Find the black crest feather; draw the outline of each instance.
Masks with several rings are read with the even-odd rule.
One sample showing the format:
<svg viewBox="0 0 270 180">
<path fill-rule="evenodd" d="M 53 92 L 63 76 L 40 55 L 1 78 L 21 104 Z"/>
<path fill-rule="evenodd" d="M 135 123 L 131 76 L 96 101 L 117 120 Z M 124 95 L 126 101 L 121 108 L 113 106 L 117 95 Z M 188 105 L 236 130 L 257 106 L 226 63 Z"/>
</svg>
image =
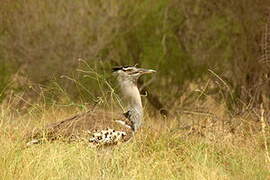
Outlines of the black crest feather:
<svg viewBox="0 0 270 180">
<path fill-rule="evenodd" d="M 115 71 L 122 70 L 123 68 L 127 68 L 132 66 L 117 66 L 119 67 L 114 67 L 112 68 L 112 72 L 117 72 Z"/>
<path fill-rule="evenodd" d="M 112 72 L 115 72 L 122 69 L 124 67 L 113 67 L 112 70 Z"/>
</svg>

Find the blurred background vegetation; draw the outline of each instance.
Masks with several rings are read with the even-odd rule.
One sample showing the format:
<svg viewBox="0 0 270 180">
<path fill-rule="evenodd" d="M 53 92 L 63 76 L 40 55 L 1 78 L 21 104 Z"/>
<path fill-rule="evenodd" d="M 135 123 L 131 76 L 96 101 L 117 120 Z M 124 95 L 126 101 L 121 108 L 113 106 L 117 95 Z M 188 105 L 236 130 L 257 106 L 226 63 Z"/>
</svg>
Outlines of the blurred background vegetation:
<svg viewBox="0 0 270 180">
<path fill-rule="evenodd" d="M 181 107 L 187 106 L 197 98 L 204 98 L 205 94 L 224 101 L 230 111 L 238 113 L 247 109 L 257 107 L 262 103 L 269 108 L 270 88 L 269 78 L 270 72 L 270 41 L 270 20 L 268 15 L 270 4 L 270 0 L 192 0 L 108 0 L 82 0 L 78 1 L 68 0 L 0 0 L 0 102 L 4 101 L 12 96 L 20 95 L 23 100 L 19 105 L 25 104 L 30 101 L 38 101 L 41 97 L 47 104 L 59 100 L 63 94 L 72 101 L 76 101 L 93 103 L 101 93 L 100 89 L 110 89 L 106 84 L 99 83 L 99 79 L 113 82 L 110 67 L 118 65 L 138 65 L 147 68 L 152 68 L 158 71 L 154 79 L 146 79 L 145 84 L 149 84 L 149 91 L 156 102 L 160 103 L 158 110 L 174 106 Z"/>
</svg>

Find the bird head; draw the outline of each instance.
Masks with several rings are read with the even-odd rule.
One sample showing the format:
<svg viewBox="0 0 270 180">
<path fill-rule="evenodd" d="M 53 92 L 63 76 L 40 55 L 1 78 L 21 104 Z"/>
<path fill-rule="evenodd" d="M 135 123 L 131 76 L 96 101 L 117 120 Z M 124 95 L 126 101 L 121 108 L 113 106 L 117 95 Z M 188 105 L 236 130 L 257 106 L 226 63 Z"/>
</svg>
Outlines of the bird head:
<svg viewBox="0 0 270 180">
<path fill-rule="evenodd" d="M 146 74 L 154 73 L 157 71 L 150 69 L 139 68 L 135 66 L 123 66 L 121 67 L 115 67 L 112 69 L 114 74 L 117 75 L 119 80 L 122 81 L 126 80 L 137 81 L 137 80 L 141 75 Z"/>
</svg>

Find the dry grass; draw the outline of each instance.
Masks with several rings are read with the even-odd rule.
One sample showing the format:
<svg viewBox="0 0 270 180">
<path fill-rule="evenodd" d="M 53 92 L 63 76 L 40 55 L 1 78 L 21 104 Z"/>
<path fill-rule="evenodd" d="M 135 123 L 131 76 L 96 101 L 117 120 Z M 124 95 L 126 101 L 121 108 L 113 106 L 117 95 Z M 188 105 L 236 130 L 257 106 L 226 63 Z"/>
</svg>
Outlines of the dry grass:
<svg viewBox="0 0 270 180">
<path fill-rule="evenodd" d="M 75 108 L 61 107 L 54 106 L 47 108 L 40 105 L 33 106 L 32 110 L 23 116 L 15 115 L 8 110 L 12 107 L 2 104 L 0 116 L 0 129 L 1 133 L 0 140 L 0 175 L 1 179 L 78 179 L 216 179 L 268 179 L 270 176 L 265 154 L 264 139 L 260 131 L 254 131 L 248 130 L 251 124 L 250 116 L 233 117 L 232 120 L 236 121 L 240 121 L 239 130 L 232 131 L 226 124 L 222 127 L 217 123 L 212 122 L 219 121 L 221 117 L 226 118 L 220 107 L 211 107 L 216 116 L 215 118 L 201 114 L 191 113 L 164 120 L 158 117 L 154 118 L 146 115 L 144 127 L 137 133 L 135 139 L 128 144 L 124 144 L 113 149 L 98 150 L 89 148 L 83 144 L 77 143 L 70 144 L 66 143 L 56 142 L 33 146 L 29 148 L 22 148 L 24 145 L 22 139 L 23 134 L 28 130 L 35 126 L 41 126 L 44 124 L 67 117 L 79 110 Z M 182 130 L 181 127 L 189 121 L 204 122 L 191 124 L 192 129 Z M 269 128 L 265 126 L 265 133 L 269 135 Z"/>
</svg>

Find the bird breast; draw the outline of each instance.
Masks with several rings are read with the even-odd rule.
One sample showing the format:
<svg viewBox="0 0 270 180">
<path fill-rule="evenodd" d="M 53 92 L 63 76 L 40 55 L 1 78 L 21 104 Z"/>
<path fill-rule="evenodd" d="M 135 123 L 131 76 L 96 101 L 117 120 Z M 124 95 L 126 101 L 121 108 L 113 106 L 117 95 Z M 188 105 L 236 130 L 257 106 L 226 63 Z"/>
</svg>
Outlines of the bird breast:
<svg viewBox="0 0 270 180">
<path fill-rule="evenodd" d="M 134 83 L 130 82 L 126 82 L 121 85 L 121 91 L 123 95 L 123 96 L 129 105 L 129 106 L 134 107 L 132 106 L 137 106 L 142 107 L 141 97 L 139 91 L 137 87 Z"/>
</svg>

